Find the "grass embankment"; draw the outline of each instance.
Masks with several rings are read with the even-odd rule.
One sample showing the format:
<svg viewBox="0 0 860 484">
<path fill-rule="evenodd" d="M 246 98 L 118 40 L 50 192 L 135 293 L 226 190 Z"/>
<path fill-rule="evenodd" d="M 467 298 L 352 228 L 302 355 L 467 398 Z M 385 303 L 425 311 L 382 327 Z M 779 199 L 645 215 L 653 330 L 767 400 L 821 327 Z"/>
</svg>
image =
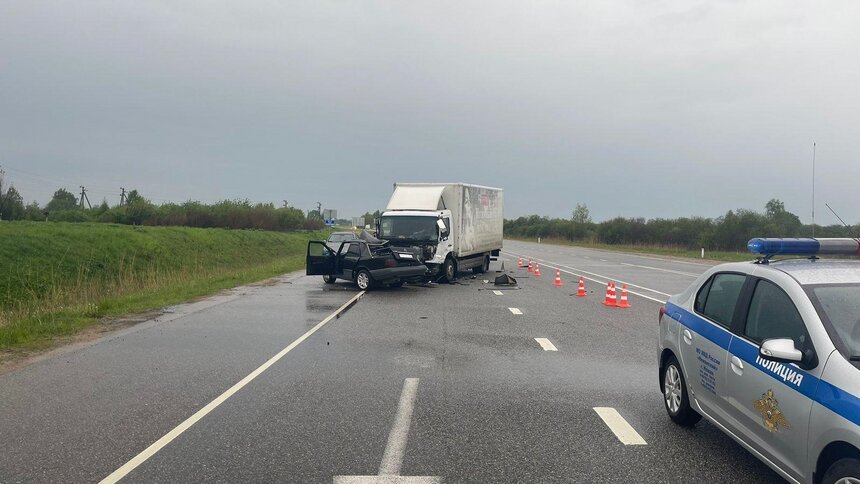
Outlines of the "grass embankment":
<svg viewBox="0 0 860 484">
<path fill-rule="evenodd" d="M 49 346 L 55 336 L 70 335 L 107 317 L 152 310 L 239 285 L 260 280 L 304 267 L 307 239 L 325 238 L 325 233 L 287 233 L 247 230 L 205 229 L 174 227 L 145 227 L 92 223 L 72 223 L 0 222 L 0 350 L 31 349 Z"/>
<path fill-rule="evenodd" d="M 601 250 L 676 257 L 701 261 L 735 262 L 754 260 L 755 256 L 745 251 L 732 252 L 726 251 L 705 251 L 705 258 L 701 258 L 701 251 L 674 247 L 642 245 L 623 245 L 582 242 L 574 242 L 562 239 L 552 239 L 542 238 L 541 243 L 570 246 Z M 536 242 L 536 239 L 530 239 L 514 237 L 506 237 L 514 240 Z"/>
</svg>

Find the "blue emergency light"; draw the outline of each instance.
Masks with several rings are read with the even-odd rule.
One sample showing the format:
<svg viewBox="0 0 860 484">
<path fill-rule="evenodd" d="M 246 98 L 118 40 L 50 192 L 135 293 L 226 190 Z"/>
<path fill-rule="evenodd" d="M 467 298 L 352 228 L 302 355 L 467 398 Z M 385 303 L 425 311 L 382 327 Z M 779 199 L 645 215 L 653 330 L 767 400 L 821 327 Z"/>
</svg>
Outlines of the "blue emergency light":
<svg viewBox="0 0 860 484">
<path fill-rule="evenodd" d="M 753 253 L 769 256 L 778 255 L 800 255 L 804 256 L 823 255 L 860 255 L 860 239 L 845 238 L 755 238 L 748 242 L 748 250 Z"/>
</svg>

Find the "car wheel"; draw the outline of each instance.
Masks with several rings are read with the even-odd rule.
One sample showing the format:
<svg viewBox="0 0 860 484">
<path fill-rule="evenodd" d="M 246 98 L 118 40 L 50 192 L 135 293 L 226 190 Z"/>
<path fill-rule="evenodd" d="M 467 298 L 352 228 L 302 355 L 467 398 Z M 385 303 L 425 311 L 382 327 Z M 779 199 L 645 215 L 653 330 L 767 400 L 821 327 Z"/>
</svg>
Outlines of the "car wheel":
<svg viewBox="0 0 860 484">
<path fill-rule="evenodd" d="M 445 279 L 449 282 L 454 282 L 456 278 L 456 264 L 453 258 L 449 257 L 445 262 L 443 268 Z"/>
<path fill-rule="evenodd" d="M 664 404 L 667 412 L 672 421 L 682 426 L 693 426 L 701 419 L 701 415 L 696 412 L 690 405 L 685 379 L 676 358 L 672 356 L 664 367 L 663 379 L 664 399 Z"/>
<path fill-rule="evenodd" d="M 481 266 L 473 268 L 473 272 L 476 274 L 485 273 L 489 271 L 490 260 L 489 256 L 485 256 L 485 257 Z"/>
<path fill-rule="evenodd" d="M 825 473 L 821 481 L 822 484 L 860 484 L 860 459 L 852 458 L 842 458 L 831 465 Z"/>
<path fill-rule="evenodd" d="M 326 284 L 334 284 L 336 281 L 336 277 L 332 275 L 323 275 L 323 279 Z"/>
<path fill-rule="evenodd" d="M 360 290 L 369 290 L 372 286 L 373 282 L 370 273 L 365 269 L 360 269 L 357 274 L 355 281 L 357 285 Z"/>
</svg>

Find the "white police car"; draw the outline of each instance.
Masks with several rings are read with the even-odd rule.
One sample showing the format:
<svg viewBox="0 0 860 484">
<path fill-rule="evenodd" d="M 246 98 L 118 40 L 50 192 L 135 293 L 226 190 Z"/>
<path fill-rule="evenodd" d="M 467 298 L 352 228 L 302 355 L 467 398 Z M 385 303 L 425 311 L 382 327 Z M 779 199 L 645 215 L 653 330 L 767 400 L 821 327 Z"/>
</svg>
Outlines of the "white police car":
<svg viewBox="0 0 860 484">
<path fill-rule="evenodd" d="M 752 239 L 748 246 L 751 252 L 762 255 L 755 262 L 722 264 L 709 269 L 681 294 L 671 297 L 660 311 L 659 380 L 669 418 L 681 425 L 692 426 L 704 416 L 789 481 L 820 483 L 860 483 L 860 259 L 820 260 L 815 255 L 834 254 L 860 255 L 860 239 Z M 774 255 L 808 257 L 776 261 Z"/>
</svg>

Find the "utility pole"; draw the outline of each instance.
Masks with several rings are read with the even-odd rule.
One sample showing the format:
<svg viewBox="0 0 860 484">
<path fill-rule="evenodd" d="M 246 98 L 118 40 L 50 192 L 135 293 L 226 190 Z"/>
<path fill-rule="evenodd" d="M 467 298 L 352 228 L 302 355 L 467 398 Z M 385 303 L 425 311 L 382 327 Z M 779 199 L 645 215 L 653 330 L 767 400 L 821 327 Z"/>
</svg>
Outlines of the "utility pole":
<svg viewBox="0 0 860 484">
<path fill-rule="evenodd" d="M 123 187 L 121 187 L 121 195 L 120 206 L 122 206 L 126 204 L 127 203 L 126 196 L 126 189 Z"/>
<path fill-rule="evenodd" d="M 80 208 L 83 209 L 84 207 L 84 202 L 86 199 L 86 202 L 90 209 L 92 208 L 92 207 L 88 198 L 86 194 L 86 190 L 84 186 L 80 186 L 81 191 L 80 204 Z"/>
<path fill-rule="evenodd" d="M 5 171 L 2 169 L 2 165 L 0 165 L 0 221 L 2 221 L 3 207 L 6 196 L 4 195 L 3 186 L 4 179 L 5 175 Z"/>
</svg>

